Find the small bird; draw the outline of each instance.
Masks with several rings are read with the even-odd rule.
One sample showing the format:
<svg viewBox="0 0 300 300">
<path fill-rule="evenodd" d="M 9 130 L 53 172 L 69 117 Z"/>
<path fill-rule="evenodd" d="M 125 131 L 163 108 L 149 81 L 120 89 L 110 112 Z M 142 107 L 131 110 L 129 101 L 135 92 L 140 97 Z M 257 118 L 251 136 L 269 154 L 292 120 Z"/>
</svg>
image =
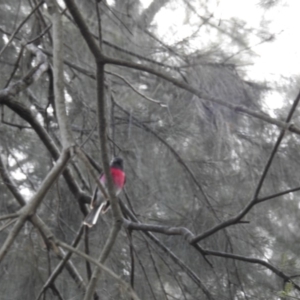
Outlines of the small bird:
<svg viewBox="0 0 300 300">
<path fill-rule="evenodd" d="M 83 224 L 91 227 L 96 224 L 99 217 L 100 213 L 105 214 L 110 207 L 110 202 L 108 199 L 104 199 L 104 197 L 102 193 L 97 186 L 93 194 L 90 205 L 91 210 L 84 220 Z M 112 178 L 114 185 L 116 195 L 118 195 L 122 190 L 124 186 L 126 178 L 123 166 L 123 159 L 119 157 L 114 157 L 110 165 L 110 170 Z M 102 185 L 107 189 L 106 175 L 102 173 L 99 178 Z"/>
</svg>

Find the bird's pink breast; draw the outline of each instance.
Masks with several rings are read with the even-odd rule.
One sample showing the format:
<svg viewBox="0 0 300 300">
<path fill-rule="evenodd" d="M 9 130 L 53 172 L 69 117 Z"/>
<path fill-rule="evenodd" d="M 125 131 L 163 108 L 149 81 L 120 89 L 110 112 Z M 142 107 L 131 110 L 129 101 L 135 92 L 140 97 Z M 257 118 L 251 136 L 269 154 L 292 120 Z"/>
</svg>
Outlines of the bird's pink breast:
<svg viewBox="0 0 300 300">
<path fill-rule="evenodd" d="M 125 181 L 125 174 L 122 170 L 114 168 L 111 168 L 111 172 L 114 183 L 115 184 L 117 188 L 121 188 L 122 189 L 124 185 Z"/>
<path fill-rule="evenodd" d="M 125 183 L 125 175 L 124 171 L 121 170 L 116 168 L 111 168 L 111 173 L 116 190 L 116 194 L 119 194 L 121 191 Z M 103 175 L 100 180 L 102 184 L 106 186 L 106 180 L 105 175 Z"/>
</svg>

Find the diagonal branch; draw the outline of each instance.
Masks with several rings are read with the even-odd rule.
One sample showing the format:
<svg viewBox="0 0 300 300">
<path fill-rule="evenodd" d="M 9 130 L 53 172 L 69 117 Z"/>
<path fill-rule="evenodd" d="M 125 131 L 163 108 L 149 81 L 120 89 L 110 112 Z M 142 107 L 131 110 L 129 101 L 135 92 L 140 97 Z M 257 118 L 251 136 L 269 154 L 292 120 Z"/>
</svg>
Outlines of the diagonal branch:
<svg viewBox="0 0 300 300">
<path fill-rule="evenodd" d="M 258 197 L 264 181 L 267 175 L 269 169 L 271 165 L 277 151 L 286 131 L 285 129 L 282 129 L 273 149 L 264 169 L 254 194 L 253 199 L 255 199 L 255 202 Z M 298 94 L 294 101 L 286 119 L 286 124 L 289 124 L 296 109 L 299 103 L 300 99 L 300 90 Z"/>
<path fill-rule="evenodd" d="M 0 97 L 0 104 L 4 104 L 12 110 L 22 118 L 30 124 L 51 155 L 54 160 L 57 160 L 60 154 L 60 153 L 54 142 L 46 131 L 34 115 L 32 111 L 23 104 L 16 101 L 11 97 Z M 72 174 L 70 169 L 66 168 L 63 173 L 65 179 L 70 190 L 74 196 L 75 199 L 79 202 L 80 208 L 85 214 L 87 211 L 86 206 L 85 208 L 84 203 L 90 203 L 90 196 L 85 194 L 78 185 Z"/>
<path fill-rule="evenodd" d="M 34 214 L 30 219 L 30 222 L 35 226 L 40 233 L 44 241 L 48 248 L 52 248 L 55 254 L 59 259 L 64 259 L 65 255 L 62 249 L 53 249 L 52 244 L 48 241 L 52 238 L 53 234 L 48 226 L 40 219 L 38 215 Z M 2 159 L 0 155 L 0 173 L 3 181 L 21 207 L 27 205 L 23 197 L 18 190 L 17 187 L 12 178 L 9 177 L 6 167 L 5 167 Z M 80 289 L 85 290 L 85 286 L 83 280 L 79 274 L 71 261 L 67 261 L 66 268 L 70 275 L 74 280 L 77 284 Z"/>
<path fill-rule="evenodd" d="M 251 200 L 237 215 L 226 221 L 219 224 L 199 235 L 194 238 L 191 242 L 194 245 L 203 239 L 215 233 L 220 230 L 237 223 L 246 215 L 257 202 L 259 193 L 265 178 L 270 167 L 276 152 L 284 136 L 286 129 L 283 130 L 282 129 L 278 138 L 272 151 L 268 161 L 263 171 L 262 175 L 260 179 L 257 187 Z M 288 125 L 297 106 L 300 100 L 300 92 L 299 92 L 290 110 L 286 120 L 286 124 Z"/>
<path fill-rule="evenodd" d="M 300 187 L 296 187 L 298 188 L 294 188 L 283 191 L 275 194 L 263 197 L 262 198 L 258 198 L 256 201 L 256 203 L 260 203 L 265 201 L 279 197 L 284 195 L 298 191 L 300 191 Z"/>
<path fill-rule="evenodd" d="M 81 14 L 73 0 L 65 0 L 65 3 L 73 18 L 76 23 L 77 24 L 82 36 L 85 40 L 92 53 L 96 60 L 101 61 L 103 56 L 103 55 L 99 47 L 90 31 Z"/>
<path fill-rule="evenodd" d="M 15 36 L 22 27 L 28 20 L 31 16 L 44 2 L 44 0 L 41 0 L 32 10 L 26 17 L 17 27 L 11 35 L 8 41 L 0 51 L 0 56 L 2 55 L 5 50 L 11 43 Z"/>
<path fill-rule="evenodd" d="M 78 147 L 76 147 L 75 151 L 78 156 L 80 159 L 84 164 L 89 173 L 92 177 L 97 185 L 99 189 L 103 195 L 104 199 L 107 199 L 108 197 L 107 193 L 101 182 L 99 180 L 99 175 L 98 175 L 95 173 L 92 165 L 91 162 L 84 152 Z"/>
<path fill-rule="evenodd" d="M 7 228 L 8 227 L 15 222 L 16 222 L 17 219 L 15 218 L 10 220 L 0 227 L 0 232 L 1 232 Z"/>
<path fill-rule="evenodd" d="M 56 164 L 48 174 L 42 183 L 39 189 L 26 205 L 24 206 L 20 212 L 20 215 L 14 226 L 7 237 L 0 250 L 0 262 L 4 258 L 13 242 L 22 228 L 28 218 L 34 214 L 37 208 L 40 204 L 48 191 L 52 185 L 57 179 L 65 167 L 68 162 L 70 157 L 69 150 L 64 150 L 61 155 Z"/>
</svg>

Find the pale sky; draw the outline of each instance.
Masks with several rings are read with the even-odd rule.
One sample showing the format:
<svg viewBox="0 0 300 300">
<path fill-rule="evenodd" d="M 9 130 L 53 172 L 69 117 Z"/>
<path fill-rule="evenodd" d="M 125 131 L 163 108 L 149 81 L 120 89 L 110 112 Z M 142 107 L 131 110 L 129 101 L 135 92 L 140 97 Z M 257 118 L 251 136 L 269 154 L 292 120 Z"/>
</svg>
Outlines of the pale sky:
<svg viewBox="0 0 300 300">
<path fill-rule="evenodd" d="M 279 73 L 283 72 L 286 76 L 291 73 L 298 74 L 298 66 L 300 62 L 299 50 L 300 46 L 300 42 L 298 38 L 298 34 L 300 25 L 300 19 L 299 15 L 300 9 L 300 0 L 294 0 L 282 1 L 279 6 L 265 11 L 256 4 L 260 1 L 222 0 L 217 1 L 211 0 L 212 11 L 214 12 L 215 19 L 222 21 L 222 19 L 228 19 L 232 17 L 236 17 L 245 21 L 249 24 L 249 27 L 258 27 L 263 14 L 265 19 L 271 22 L 269 27 L 271 32 L 277 34 L 274 42 L 254 47 L 254 51 L 259 55 L 256 62 L 267 73 Z M 183 25 L 185 16 L 184 10 L 182 8 L 182 1 L 178 0 L 176 4 L 170 5 L 172 9 L 162 9 L 157 15 L 154 22 L 159 25 L 159 34 L 164 37 L 170 36 L 170 42 L 174 36 L 172 33 L 176 32 L 176 36 L 178 40 L 191 32 L 191 28 L 187 25 Z M 150 0 L 144 0 L 146 6 L 153 2 Z M 260 72 L 256 75 L 261 76 Z"/>
<path fill-rule="evenodd" d="M 275 41 L 253 47 L 252 50 L 258 55 L 252 60 L 253 65 L 246 68 L 250 79 L 260 81 L 272 82 L 273 81 L 282 82 L 282 78 L 292 78 L 299 73 L 300 59 L 300 42 L 298 35 L 300 24 L 300 19 L 299 15 L 300 9 L 300 0 L 290 0 L 286 1 L 282 0 L 279 5 L 267 10 L 263 10 L 258 4 L 259 0 L 248 1 L 234 0 L 210 0 L 211 12 L 214 12 L 214 19 L 222 25 L 222 21 L 234 17 L 244 20 L 251 27 L 258 27 L 262 17 L 270 23 L 268 27 L 271 33 L 275 34 Z M 160 11 L 153 22 L 158 25 L 158 35 L 166 42 L 174 43 L 174 39 L 179 40 L 190 34 L 192 30 L 189 24 L 185 24 L 185 20 L 186 16 L 182 0 L 173 1 L 165 8 Z M 282 96 L 275 92 L 269 94 L 267 103 L 271 108 L 279 108 L 284 100 Z M 153 1 L 149 0 L 144 0 L 145 8 Z M 255 45 L 257 41 L 254 36 L 250 44 Z M 188 20 L 193 23 L 193 19 Z M 195 19 L 195 23 L 200 21 Z"/>
</svg>

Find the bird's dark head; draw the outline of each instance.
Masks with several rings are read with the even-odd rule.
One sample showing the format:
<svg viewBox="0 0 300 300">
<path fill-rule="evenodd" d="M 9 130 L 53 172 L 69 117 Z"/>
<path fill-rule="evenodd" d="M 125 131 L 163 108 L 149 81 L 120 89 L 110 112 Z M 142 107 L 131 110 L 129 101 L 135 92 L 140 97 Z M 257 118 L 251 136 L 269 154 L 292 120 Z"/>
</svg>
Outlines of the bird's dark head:
<svg viewBox="0 0 300 300">
<path fill-rule="evenodd" d="M 111 167 L 117 168 L 123 170 L 123 159 L 119 157 L 114 157 L 111 162 Z"/>
</svg>

